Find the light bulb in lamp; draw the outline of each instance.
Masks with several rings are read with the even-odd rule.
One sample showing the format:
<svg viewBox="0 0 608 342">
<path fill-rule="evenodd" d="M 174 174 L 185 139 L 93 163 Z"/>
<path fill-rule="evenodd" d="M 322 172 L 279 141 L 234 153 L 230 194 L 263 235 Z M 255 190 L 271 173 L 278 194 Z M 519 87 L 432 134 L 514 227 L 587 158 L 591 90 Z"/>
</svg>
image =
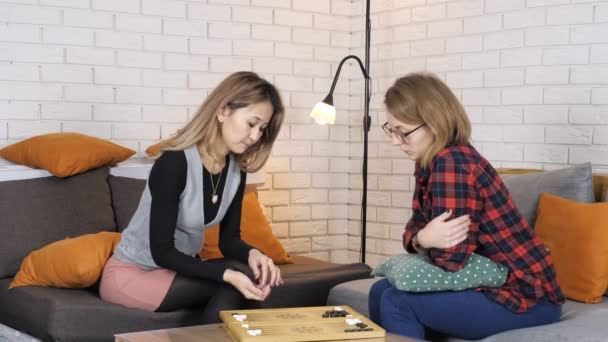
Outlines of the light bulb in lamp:
<svg viewBox="0 0 608 342">
<path fill-rule="evenodd" d="M 331 95 L 329 95 L 322 101 L 317 103 L 314 107 L 309 116 L 314 119 L 317 124 L 326 125 L 326 124 L 333 125 L 335 122 L 336 111 L 333 105 L 333 99 Z"/>
</svg>

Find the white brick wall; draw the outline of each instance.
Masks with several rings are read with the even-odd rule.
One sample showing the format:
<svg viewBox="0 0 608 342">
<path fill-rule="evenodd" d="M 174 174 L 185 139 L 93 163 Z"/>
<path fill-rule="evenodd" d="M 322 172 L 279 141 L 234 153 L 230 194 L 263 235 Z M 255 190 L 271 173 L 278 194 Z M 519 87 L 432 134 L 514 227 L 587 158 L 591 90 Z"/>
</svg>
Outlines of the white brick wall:
<svg viewBox="0 0 608 342">
<path fill-rule="evenodd" d="M 399 0 L 373 14 L 372 59 L 389 59 L 393 61 L 393 72 L 385 75 L 379 66 L 371 69 L 372 78 L 378 80 L 373 89 L 376 96 L 381 96 L 394 78 L 411 71 L 428 71 L 438 73 L 461 99 L 472 120 L 474 145 L 496 166 L 553 168 L 589 161 L 599 170 L 606 169 L 608 161 L 608 111 L 605 107 L 608 103 L 608 56 L 608 5 L 603 1 L 541 0 L 449 0 L 441 1 L 419 0 Z M 412 169 L 403 174 L 382 174 L 379 168 L 371 168 L 370 180 L 377 176 L 378 191 L 369 191 L 374 199 L 367 209 L 376 211 L 378 221 L 390 223 L 386 227 L 373 221 L 368 223 L 368 260 L 380 260 L 401 249 L 390 250 L 393 240 L 399 241 L 409 214 L 404 209 L 411 204 Z M 393 147 L 380 135 L 377 141 L 377 157 L 369 163 L 387 160 L 398 161 L 402 156 L 391 151 Z M 384 52 L 396 42 L 409 42 L 410 56 L 393 57 Z M 411 12 L 408 22 L 391 23 L 389 14 L 398 10 Z M 383 117 L 381 100 L 372 103 L 372 110 L 380 125 Z M 374 32 L 379 31 L 386 37 L 385 26 L 393 30 L 393 42 L 375 38 Z M 350 230 L 353 241 L 348 248 L 356 251 L 358 230 Z M 353 21 L 352 32 L 363 33 L 362 21 Z M 391 193 L 393 202 L 388 203 L 376 195 L 384 192 Z M 402 179 L 407 188 L 400 188 L 394 179 Z M 351 152 L 351 158 L 358 157 L 360 153 Z M 364 14 L 360 12 L 354 17 L 361 18 Z M 361 44 L 352 47 L 361 51 Z M 359 226 L 354 216 L 352 223 Z"/>
<path fill-rule="evenodd" d="M 175 0 L 41 0 L 37 1 L 2 1 L 0 10 L 0 147 L 37 134 L 70 130 L 104 138 L 137 150 L 139 158 L 150 144 L 169 135 L 190 119 L 208 92 L 228 74 L 237 70 L 254 70 L 278 85 L 287 106 L 286 121 L 265 171 L 267 180 L 259 194 L 275 232 L 288 250 L 341 263 L 358 259 L 362 140 L 361 121 L 363 82 L 357 66 L 349 62 L 344 68 L 334 96 L 338 114 L 336 127 L 314 126 L 307 115 L 311 107 L 327 93 L 340 58 L 352 52 L 363 58 L 364 2 L 360 0 L 210 0 L 202 2 Z M 531 166 L 549 168 L 589 161 L 598 169 L 608 169 L 608 5 L 605 1 L 539 0 L 388 0 L 372 2 L 372 33 L 371 72 L 373 83 L 371 114 L 368 209 L 368 262 L 372 265 L 401 250 L 399 241 L 410 212 L 413 183 L 413 164 L 388 142 L 378 127 L 384 120 L 381 96 L 396 77 L 411 71 L 433 71 L 448 83 L 465 105 L 473 123 L 473 142 L 495 166 Z"/>
</svg>

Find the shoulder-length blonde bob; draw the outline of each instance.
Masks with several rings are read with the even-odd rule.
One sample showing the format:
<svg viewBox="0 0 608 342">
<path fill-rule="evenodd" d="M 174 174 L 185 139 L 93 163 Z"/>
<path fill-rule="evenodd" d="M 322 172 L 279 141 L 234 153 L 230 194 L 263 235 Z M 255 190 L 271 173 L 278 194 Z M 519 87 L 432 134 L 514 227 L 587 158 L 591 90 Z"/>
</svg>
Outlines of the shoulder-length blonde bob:
<svg viewBox="0 0 608 342">
<path fill-rule="evenodd" d="M 419 125 L 424 123 L 429 128 L 433 135 L 433 141 L 419 161 L 422 167 L 427 167 L 434 156 L 442 149 L 451 144 L 463 145 L 469 143 L 471 131 L 471 126 L 463 106 L 448 86 L 435 75 L 430 73 L 412 73 L 396 80 L 386 93 L 385 102 L 386 108 L 396 119 L 412 125 Z"/>
<path fill-rule="evenodd" d="M 256 73 L 243 71 L 231 74 L 218 85 L 205 100 L 192 120 L 184 127 L 178 131 L 176 135 L 160 143 L 160 152 L 156 155 L 151 156 L 152 160 L 159 158 L 163 151 L 182 150 L 194 144 L 204 149 L 221 136 L 221 125 L 215 116 L 226 108 L 232 111 L 262 102 L 268 101 L 272 106 L 273 112 L 269 123 L 258 141 L 237 157 L 241 170 L 248 172 L 254 172 L 260 169 L 266 162 L 270 155 L 272 146 L 278 135 L 284 116 L 284 107 L 278 91 L 275 86 L 260 77 Z M 207 150 L 207 154 L 212 152 Z"/>
</svg>

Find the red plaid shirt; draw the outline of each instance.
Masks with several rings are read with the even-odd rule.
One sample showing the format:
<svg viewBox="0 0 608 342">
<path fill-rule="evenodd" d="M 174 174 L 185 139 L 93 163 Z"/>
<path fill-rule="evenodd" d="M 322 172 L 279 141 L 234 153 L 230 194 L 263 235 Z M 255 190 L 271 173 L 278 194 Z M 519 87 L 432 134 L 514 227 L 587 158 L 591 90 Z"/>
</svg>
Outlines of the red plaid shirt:
<svg viewBox="0 0 608 342">
<path fill-rule="evenodd" d="M 449 209 L 453 210 L 452 218 L 467 214 L 471 217 L 470 231 L 466 240 L 456 246 L 446 249 L 431 248 L 427 252 L 430 259 L 435 265 L 452 272 L 462 269 L 473 252 L 483 255 L 509 268 L 510 272 L 505 284 L 499 288 L 477 288 L 490 298 L 515 312 L 524 312 L 536 304 L 542 296 L 555 303 L 563 303 L 565 299 L 558 285 L 554 268 L 548 250 L 536 236 L 526 220 L 520 214 L 504 184 L 494 168 L 470 145 L 453 145 L 441 150 L 432 160 L 428 168 L 420 168 L 418 164 L 415 171 L 416 181 L 413 203 L 413 215 L 407 224 L 403 238 L 404 247 L 410 252 L 414 252 L 411 243 L 412 238 L 434 218 Z"/>
</svg>

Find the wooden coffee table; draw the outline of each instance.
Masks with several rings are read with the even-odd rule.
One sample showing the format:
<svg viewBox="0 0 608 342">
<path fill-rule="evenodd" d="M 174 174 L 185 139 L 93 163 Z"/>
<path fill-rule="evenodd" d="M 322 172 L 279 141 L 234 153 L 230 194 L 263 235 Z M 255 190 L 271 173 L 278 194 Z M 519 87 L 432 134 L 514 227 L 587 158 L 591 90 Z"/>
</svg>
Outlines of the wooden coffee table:
<svg viewBox="0 0 608 342">
<path fill-rule="evenodd" d="M 222 342 L 233 342 L 233 340 L 224 329 L 222 324 L 212 324 L 208 325 L 204 325 L 188 327 L 156 330 L 115 335 L 115 342 L 201 342 L 205 341 Z M 343 342 L 349 341 L 350 342 L 413 342 L 418 340 L 387 333 L 386 337 L 381 338 L 339 340 Z"/>
</svg>

